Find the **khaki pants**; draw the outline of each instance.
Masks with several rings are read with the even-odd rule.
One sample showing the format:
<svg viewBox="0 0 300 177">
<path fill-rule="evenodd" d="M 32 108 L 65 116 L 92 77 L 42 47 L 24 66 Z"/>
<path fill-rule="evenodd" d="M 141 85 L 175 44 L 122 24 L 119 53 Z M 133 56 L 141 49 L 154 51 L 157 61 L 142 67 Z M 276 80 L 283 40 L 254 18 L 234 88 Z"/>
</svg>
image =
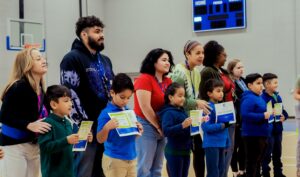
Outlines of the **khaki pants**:
<svg viewBox="0 0 300 177">
<path fill-rule="evenodd" d="M 106 177 L 136 177 L 137 175 L 137 166 L 136 168 L 137 163 L 136 159 L 132 160 L 123 160 L 109 157 L 104 154 L 103 153 L 102 166 L 103 170 Z"/>
<path fill-rule="evenodd" d="M 5 154 L 3 159 L 1 160 L 0 161 L 0 177 L 39 177 L 41 173 L 40 172 L 40 155 L 39 146 L 36 144 L 28 143 L 24 143 L 22 144 L 12 145 L 6 146 L 2 146 L 2 148 Z"/>
</svg>

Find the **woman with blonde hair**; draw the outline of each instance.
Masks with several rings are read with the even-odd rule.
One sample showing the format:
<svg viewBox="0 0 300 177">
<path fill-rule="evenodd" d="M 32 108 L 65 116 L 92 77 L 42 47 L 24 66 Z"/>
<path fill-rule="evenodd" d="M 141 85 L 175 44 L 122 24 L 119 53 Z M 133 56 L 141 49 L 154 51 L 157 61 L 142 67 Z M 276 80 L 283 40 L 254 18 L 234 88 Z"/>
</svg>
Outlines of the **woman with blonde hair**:
<svg viewBox="0 0 300 177">
<path fill-rule="evenodd" d="M 44 89 L 45 85 L 43 77 L 47 70 L 47 65 L 46 60 L 42 56 L 38 49 L 34 48 L 28 48 L 21 51 L 17 54 L 9 81 L 1 97 L 2 104 L 0 117 L 0 121 L 2 124 L 2 131 L 0 135 L 0 144 L 2 147 L 5 154 L 0 171 L 2 172 L 2 177 L 38 177 L 40 174 L 40 163 L 39 148 L 36 142 L 37 134 L 42 134 L 49 131 L 52 127 L 47 123 L 38 120 L 47 116 L 48 112 L 44 104 Z"/>
<path fill-rule="evenodd" d="M 248 90 L 248 89 L 245 83 L 245 79 L 243 77 L 244 70 L 244 66 L 240 60 L 238 59 L 234 59 L 229 62 L 227 66 L 227 70 L 229 73 L 229 75 L 235 84 L 235 99 L 234 104 L 236 112 L 236 123 L 234 129 L 235 127 L 234 139 L 233 137 L 234 143 L 234 150 L 232 156 L 231 163 L 231 167 L 233 175 L 233 177 L 241 177 L 245 176 L 245 172 L 246 166 L 245 168 L 246 163 L 245 158 L 245 149 L 243 141 L 242 142 L 241 131 L 242 127 L 241 126 L 242 123 L 240 111 L 240 107 L 242 95 L 244 91 Z"/>
</svg>

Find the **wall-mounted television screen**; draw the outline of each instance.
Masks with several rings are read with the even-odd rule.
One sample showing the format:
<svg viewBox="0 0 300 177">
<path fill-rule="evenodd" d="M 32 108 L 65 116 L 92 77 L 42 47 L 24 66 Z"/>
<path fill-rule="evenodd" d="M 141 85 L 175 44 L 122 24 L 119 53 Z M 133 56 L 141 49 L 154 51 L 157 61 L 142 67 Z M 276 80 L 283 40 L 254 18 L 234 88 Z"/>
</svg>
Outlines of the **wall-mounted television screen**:
<svg viewBox="0 0 300 177">
<path fill-rule="evenodd" d="M 195 32 L 211 31 L 218 30 L 233 29 L 242 28 L 246 28 L 246 0 L 193 0 L 193 27 Z"/>
</svg>

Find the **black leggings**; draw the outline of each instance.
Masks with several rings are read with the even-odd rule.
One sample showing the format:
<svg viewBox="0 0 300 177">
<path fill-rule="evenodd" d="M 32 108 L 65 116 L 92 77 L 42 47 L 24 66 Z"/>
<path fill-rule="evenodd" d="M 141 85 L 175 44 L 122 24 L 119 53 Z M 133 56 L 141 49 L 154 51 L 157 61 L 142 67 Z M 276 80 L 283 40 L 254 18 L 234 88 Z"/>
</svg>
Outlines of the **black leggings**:
<svg viewBox="0 0 300 177">
<path fill-rule="evenodd" d="M 193 146 L 192 150 L 193 154 L 193 165 L 196 177 L 204 177 L 205 173 L 205 153 L 203 148 L 202 147 L 202 139 L 200 135 L 200 134 L 193 136 Z"/>
<path fill-rule="evenodd" d="M 235 131 L 235 136 L 234 149 L 231 162 L 231 167 L 233 172 L 238 172 L 239 170 L 241 171 L 245 171 L 245 152 L 244 143 L 241 136 L 241 131 L 240 127 L 237 126 Z"/>
</svg>

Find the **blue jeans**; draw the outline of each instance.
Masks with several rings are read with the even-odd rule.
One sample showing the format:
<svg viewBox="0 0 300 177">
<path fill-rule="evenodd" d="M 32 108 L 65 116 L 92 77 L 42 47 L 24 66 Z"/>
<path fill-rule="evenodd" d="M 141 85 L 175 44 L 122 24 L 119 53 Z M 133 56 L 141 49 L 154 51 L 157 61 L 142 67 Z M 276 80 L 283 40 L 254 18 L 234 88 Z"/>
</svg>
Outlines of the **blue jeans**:
<svg viewBox="0 0 300 177">
<path fill-rule="evenodd" d="M 222 177 L 227 177 L 227 172 L 228 174 L 229 167 L 231 163 L 232 156 L 234 151 L 234 147 L 235 131 L 235 124 L 234 124 L 229 127 L 228 128 L 229 137 L 230 141 L 230 145 L 225 151 L 225 167 L 224 176 Z"/>
<path fill-rule="evenodd" d="M 169 175 L 169 177 L 188 177 L 188 174 L 190 162 L 190 156 L 186 155 L 187 156 L 174 155 L 166 154 L 165 152 L 165 156 L 167 161 L 167 167 Z"/>
<path fill-rule="evenodd" d="M 216 147 L 211 147 L 207 148 L 204 148 L 205 152 L 206 161 L 207 171 L 207 177 L 221 177 L 224 175 L 225 165 L 225 152 L 224 148 Z"/>
<path fill-rule="evenodd" d="M 166 144 L 166 141 L 164 137 L 161 137 L 154 127 L 146 120 L 139 118 L 138 119 L 138 120 L 142 125 L 144 129 L 143 135 L 136 140 L 137 160 L 137 176 L 140 177 L 161 177 L 161 173 L 163 165 L 164 153 L 164 148 Z"/>
<path fill-rule="evenodd" d="M 273 135 L 270 137 L 268 137 L 268 144 L 267 148 L 266 153 L 262 162 L 262 174 L 266 176 L 270 173 L 271 168 L 269 166 L 269 162 L 270 164 L 272 158 L 273 163 L 273 167 L 274 175 L 281 175 L 282 173 L 282 164 L 281 160 L 282 148 L 282 133 L 274 135 Z"/>
</svg>

